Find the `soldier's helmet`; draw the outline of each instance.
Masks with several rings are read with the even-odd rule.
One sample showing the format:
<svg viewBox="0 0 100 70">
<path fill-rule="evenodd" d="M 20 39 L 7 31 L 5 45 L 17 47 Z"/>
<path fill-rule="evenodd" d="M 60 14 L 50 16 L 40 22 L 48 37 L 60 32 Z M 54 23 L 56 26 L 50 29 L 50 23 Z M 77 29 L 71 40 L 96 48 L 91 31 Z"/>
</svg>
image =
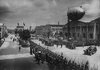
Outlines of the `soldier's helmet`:
<svg viewBox="0 0 100 70">
<path fill-rule="evenodd" d="M 41 53 L 41 51 L 38 51 L 38 53 Z"/>
</svg>

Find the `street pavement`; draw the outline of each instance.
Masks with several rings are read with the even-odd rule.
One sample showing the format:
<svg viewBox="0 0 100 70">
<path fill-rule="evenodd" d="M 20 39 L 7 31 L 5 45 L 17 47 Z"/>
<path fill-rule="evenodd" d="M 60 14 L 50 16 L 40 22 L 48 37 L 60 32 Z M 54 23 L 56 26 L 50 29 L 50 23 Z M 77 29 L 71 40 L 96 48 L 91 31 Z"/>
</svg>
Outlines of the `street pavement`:
<svg viewBox="0 0 100 70">
<path fill-rule="evenodd" d="M 5 41 L 1 47 L 0 48 L 0 70 L 50 70 L 47 64 L 48 63 L 40 64 L 40 65 L 36 63 L 35 58 L 34 60 L 34 55 L 30 55 L 29 50 L 30 52 L 29 47 L 25 48 L 21 48 L 21 51 L 19 51 L 19 47 L 18 42 L 14 41 L 16 42 L 13 42 L 13 39 L 11 39 L 11 37 L 14 38 L 16 36 L 12 35 L 9 35 L 5 40 Z"/>
</svg>

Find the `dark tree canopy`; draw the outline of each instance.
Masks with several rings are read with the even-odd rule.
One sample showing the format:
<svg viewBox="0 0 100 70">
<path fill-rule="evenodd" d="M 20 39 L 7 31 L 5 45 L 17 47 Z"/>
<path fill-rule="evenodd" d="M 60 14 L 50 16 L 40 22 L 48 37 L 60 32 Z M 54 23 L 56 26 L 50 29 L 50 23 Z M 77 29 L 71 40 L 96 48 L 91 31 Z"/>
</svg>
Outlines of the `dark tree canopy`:
<svg viewBox="0 0 100 70">
<path fill-rule="evenodd" d="M 30 32 L 29 30 L 22 30 L 24 31 L 20 31 L 19 34 L 19 35 L 22 40 L 27 40 L 31 37 Z"/>
</svg>

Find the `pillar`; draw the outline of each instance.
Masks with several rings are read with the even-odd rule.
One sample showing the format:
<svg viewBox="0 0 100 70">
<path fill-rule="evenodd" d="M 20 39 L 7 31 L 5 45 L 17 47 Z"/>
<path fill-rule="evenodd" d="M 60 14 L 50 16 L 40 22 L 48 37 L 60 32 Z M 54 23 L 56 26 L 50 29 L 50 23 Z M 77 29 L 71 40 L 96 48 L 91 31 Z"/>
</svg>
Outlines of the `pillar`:
<svg viewBox="0 0 100 70">
<path fill-rule="evenodd" d="M 80 26 L 80 31 L 79 40 L 83 41 L 82 40 L 83 36 L 82 34 L 83 34 L 82 30 L 82 26 Z"/>
<path fill-rule="evenodd" d="M 88 23 L 86 26 L 87 31 L 86 32 L 86 42 L 89 38 L 88 37 Z"/>
<path fill-rule="evenodd" d="M 96 40 L 96 23 L 94 23 L 94 28 L 93 35 L 93 39 Z"/>
</svg>

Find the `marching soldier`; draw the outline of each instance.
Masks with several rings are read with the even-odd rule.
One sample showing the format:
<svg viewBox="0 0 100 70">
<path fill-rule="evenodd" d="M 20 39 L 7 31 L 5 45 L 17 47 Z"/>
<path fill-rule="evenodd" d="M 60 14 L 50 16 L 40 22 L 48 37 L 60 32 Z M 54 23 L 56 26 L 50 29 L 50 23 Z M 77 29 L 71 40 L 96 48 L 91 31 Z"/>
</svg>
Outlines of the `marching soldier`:
<svg viewBox="0 0 100 70">
<path fill-rule="evenodd" d="M 36 60 L 38 63 L 39 64 L 40 64 L 41 56 L 41 51 L 37 51 L 39 52 L 36 52 L 35 56 Z"/>
<path fill-rule="evenodd" d="M 42 52 L 41 57 L 41 63 L 43 64 L 46 58 L 45 53 Z"/>
</svg>

